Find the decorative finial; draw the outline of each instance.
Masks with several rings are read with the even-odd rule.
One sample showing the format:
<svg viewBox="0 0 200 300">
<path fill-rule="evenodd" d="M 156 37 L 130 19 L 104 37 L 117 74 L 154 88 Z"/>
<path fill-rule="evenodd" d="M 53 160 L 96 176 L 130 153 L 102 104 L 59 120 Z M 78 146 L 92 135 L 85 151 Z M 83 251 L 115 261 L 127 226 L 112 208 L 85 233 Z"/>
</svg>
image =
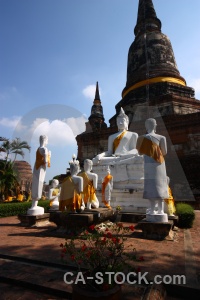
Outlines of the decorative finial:
<svg viewBox="0 0 200 300">
<path fill-rule="evenodd" d="M 73 160 L 69 161 L 69 165 L 79 165 L 79 161 L 77 160 L 76 159 L 76 155 L 74 154 L 72 155 L 72 159 Z"/>
<path fill-rule="evenodd" d="M 129 118 L 125 113 L 123 108 L 121 107 L 119 115 L 118 114 L 117 118 L 125 118 L 127 122 L 127 126 L 129 123 Z"/>
</svg>

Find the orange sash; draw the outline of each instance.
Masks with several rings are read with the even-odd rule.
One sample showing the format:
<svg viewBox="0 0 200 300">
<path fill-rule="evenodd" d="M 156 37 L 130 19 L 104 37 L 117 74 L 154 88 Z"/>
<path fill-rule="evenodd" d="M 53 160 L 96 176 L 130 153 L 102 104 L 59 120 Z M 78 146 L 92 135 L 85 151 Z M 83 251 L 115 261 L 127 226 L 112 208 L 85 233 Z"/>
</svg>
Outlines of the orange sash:
<svg viewBox="0 0 200 300">
<path fill-rule="evenodd" d="M 95 200 L 96 200 L 96 196 L 95 193 L 96 191 L 93 185 L 93 181 L 90 180 L 88 176 L 85 172 L 83 172 L 77 175 L 83 178 L 84 185 L 83 190 L 84 203 L 91 202 Z"/>
<path fill-rule="evenodd" d="M 157 144 L 153 142 L 149 139 L 145 137 L 141 136 L 139 138 L 138 136 L 137 144 L 136 148 L 140 154 L 143 154 L 153 158 L 156 161 L 161 164 L 164 162 L 164 158 L 160 148 Z"/>
<path fill-rule="evenodd" d="M 59 188 L 55 188 L 52 193 L 52 196 L 57 196 L 59 194 L 60 190 Z"/>
<path fill-rule="evenodd" d="M 67 212 L 68 211 L 73 211 L 77 209 L 80 209 L 81 205 L 81 196 L 79 192 L 78 194 L 77 188 L 73 181 L 71 176 L 69 176 L 62 182 L 61 189 L 60 200 L 59 205 L 59 209 L 60 211 L 64 211 L 66 207 Z"/>
<path fill-rule="evenodd" d="M 45 165 L 45 160 L 44 156 L 40 153 L 39 149 L 37 149 L 36 156 L 36 160 L 35 165 L 36 169 L 38 169 L 43 165 Z"/>
<path fill-rule="evenodd" d="M 115 153 L 115 151 L 119 145 L 121 140 L 127 131 L 123 131 L 119 136 L 117 136 L 113 142 L 113 153 Z"/>
<path fill-rule="evenodd" d="M 109 209 L 110 207 L 110 206 L 106 200 L 105 197 L 105 189 L 108 183 L 112 178 L 113 176 L 109 174 L 106 176 L 105 175 L 104 181 L 102 183 L 102 201 Z"/>
<path fill-rule="evenodd" d="M 50 155 L 48 153 L 47 160 L 47 166 L 50 167 L 51 166 L 50 161 Z"/>
<path fill-rule="evenodd" d="M 168 192 L 169 196 L 166 200 L 165 198 L 164 200 L 168 206 L 169 215 L 170 214 L 174 214 L 176 211 L 175 207 L 174 200 L 172 193 L 172 192 L 169 186 L 168 187 Z"/>
</svg>

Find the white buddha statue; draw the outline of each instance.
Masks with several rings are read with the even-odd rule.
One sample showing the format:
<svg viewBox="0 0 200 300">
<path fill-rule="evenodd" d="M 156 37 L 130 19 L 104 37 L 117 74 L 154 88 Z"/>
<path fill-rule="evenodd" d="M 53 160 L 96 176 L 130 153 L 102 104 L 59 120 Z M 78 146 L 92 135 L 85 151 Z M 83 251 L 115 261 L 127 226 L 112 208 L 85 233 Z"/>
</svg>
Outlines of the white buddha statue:
<svg viewBox="0 0 200 300">
<path fill-rule="evenodd" d="M 92 171 L 93 162 L 89 159 L 85 159 L 84 162 L 84 172 L 78 174 L 79 176 L 83 178 L 83 194 L 84 204 L 88 206 L 86 207 L 89 209 L 94 208 L 98 208 L 99 206 L 99 202 L 96 196 L 96 192 L 98 180 L 98 175 L 94 173 L 90 172 Z"/>
<path fill-rule="evenodd" d="M 152 216 L 156 215 L 161 217 L 157 219 L 163 222 L 168 222 L 167 214 L 164 214 L 164 199 L 169 197 L 168 190 L 166 170 L 165 162 L 164 157 L 167 153 L 167 145 L 165 137 L 156 133 L 156 128 L 157 124 L 155 119 L 150 118 L 145 121 L 145 127 L 147 132 L 145 135 L 138 137 L 137 144 L 137 148 L 140 155 L 144 155 L 144 189 L 143 198 L 149 199 L 151 204 L 150 208 L 147 212 L 147 221 L 156 221 L 156 219 Z M 158 210 L 156 210 L 156 203 L 158 206 Z"/>
<path fill-rule="evenodd" d="M 39 139 L 40 145 L 36 152 L 36 159 L 33 171 L 32 184 L 31 196 L 32 198 L 32 205 L 30 209 L 28 209 L 27 214 L 30 215 L 39 215 L 44 214 L 44 208 L 42 207 L 37 206 L 38 202 L 38 201 L 42 196 L 43 186 L 46 173 L 46 164 L 49 168 L 50 166 L 50 160 L 51 152 L 45 147 L 48 143 L 48 137 L 45 135 L 41 135 Z"/>
<path fill-rule="evenodd" d="M 102 181 L 102 201 L 104 205 L 108 208 L 111 208 L 110 204 L 111 198 L 111 193 L 113 189 L 113 176 L 111 174 L 109 166 L 108 166 L 107 170 L 107 174 Z"/>
<path fill-rule="evenodd" d="M 129 159 L 135 156 L 136 155 L 138 155 L 138 151 L 136 149 L 136 144 L 138 135 L 137 133 L 128 131 L 129 118 L 128 117 L 125 113 L 122 107 L 118 116 L 117 115 L 117 120 L 118 132 L 109 136 L 108 143 L 108 150 L 105 152 L 98 154 L 95 158 L 94 156 L 93 161 L 94 165 L 100 164 L 105 165 L 124 164 L 128 163 Z"/>
<path fill-rule="evenodd" d="M 77 161 L 75 155 L 73 155 L 72 159 L 69 163 L 70 167 L 70 171 L 71 175 L 64 179 L 64 180 L 61 185 L 61 189 L 59 206 L 59 210 L 62 211 L 72 212 L 76 213 L 78 211 L 82 211 L 84 208 L 83 199 L 82 201 L 83 185 L 83 178 L 77 175 L 80 171 L 80 167 L 78 159 Z"/>
<path fill-rule="evenodd" d="M 51 184 L 51 188 L 49 190 L 49 195 L 48 197 L 50 201 L 51 199 L 50 203 L 50 206 L 51 210 L 58 210 L 59 208 L 59 202 L 60 192 L 59 181 L 57 179 L 53 179 Z"/>
</svg>

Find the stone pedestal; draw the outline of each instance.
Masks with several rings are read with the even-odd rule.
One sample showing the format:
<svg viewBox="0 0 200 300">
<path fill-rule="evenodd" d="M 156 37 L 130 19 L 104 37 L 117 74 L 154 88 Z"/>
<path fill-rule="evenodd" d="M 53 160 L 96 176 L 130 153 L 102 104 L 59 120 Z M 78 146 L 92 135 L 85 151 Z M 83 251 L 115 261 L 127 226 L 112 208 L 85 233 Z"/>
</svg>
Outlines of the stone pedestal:
<svg viewBox="0 0 200 300">
<path fill-rule="evenodd" d="M 164 223 L 168 222 L 168 215 L 166 213 L 162 214 L 160 214 L 156 213 L 158 214 L 146 214 L 146 221 L 149 222 L 160 223 Z"/>
<path fill-rule="evenodd" d="M 113 164 L 109 164 L 110 170 L 113 177 L 113 189 L 111 193 L 111 200 L 110 204 L 113 209 L 120 205 L 122 212 L 139 212 L 146 213 L 146 210 L 149 206 L 149 200 L 143 199 L 144 179 L 144 165 L 143 156 L 136 155 L 131 158 L 127 159 L 126 163 Z M 101 164 L 93 165 L 93 172 L 98 174 L 98 185 L 96 194 L 100 203 L 100 206 L 104 206 L 102 202 L 102 196 L 101 192 L 102 186 L 102 180 L 106 175 L 108 164 Z"/>
<path fill-rule="evenodd" d="M 85 209 L 83 212 L 79 213 L 70 213 L 58 211 L 56 212 L 50 212 L 50 221 L 55 223 L 59 228 L 61 227 L 67 229 L 73 230 L 78 229 L 89 226 L 93 224 L 100 224 L 100 223 L 108 220 L 112 220 L 114 217 L 114 212 L 112 209 L 104 208 L 99 208 L 97 209 L 90 209 L 92 210 Z"/>
<path fill-rule="evenodd" d="M 146 238 L 158 240 L 162 240 L 169 236 L 171 236 L 171 232 L 170 231 L 172 230 L 173 222 L 149 222 L 145 219 L 141 220 L 143 221 L 138 222 L 137 228 L 142 230 L 144 237 Z M 171 239 L 174 237 L 170 237 Z"/>
<path fill-rule="evenodd" d="M 47 225 L 49 224 L 49 220 L 50 214 L 48 213 L 43 213 L 45 214 L 34 216 L 35 215 L 20 214 L 19 213 L 18 218 L 20 221 L 22 226 L 38 226 L 38 227 Z"/>
<path fill-rule="evenodd" d="M 49 212 L 58 211 L 59 211 L 59 202 L 57 203 L 53 203 L 49 210 Z"/>
<path fill-rule="evenodd" d="M 112 165 L 112 163 L 108 164 L 101 164 L 93 165 L 93 172 L 97 174 L 98 176 L 98 190 L 101 190 L 102 180 L 105 176 L 107 173 L 107 169 L 109 164 L 111 174 L 113 177 L 113 188 L 119 190 L 123 189 L 132 190 L 138 190 L 142 191 L 144 187 L 144 163 L 143 156 L 138 155 L 133 157 L 129 159 L 128 158 L 126 163 L 121 163 Z"/>
<path fill-rule="evenodd" d="M 146 213 L 146 209 L 149 208 L 149 200 L 145 199 L 143 199 L 143 191 L 141 191 L 130 189 L 113 189 L 111 196 L 111 200 L 110 204 L 113 209 L 114 209 L 118 206 L 120 206 L 122 210 L 122 212 L 139 212 L 147 214 Z M 101 190 L 97 190 L 96 194 L 100 204 L 100 207 L 104 207 L 104 205 L 102 202 L 102 197 Z"/>
<path fill-rule="evenodd" d="M 34 216 L 40 215 L 44 214 L 44 208 L 42 207 L 36 206 L 27 210 L 27 215 Z"/>
</svg>

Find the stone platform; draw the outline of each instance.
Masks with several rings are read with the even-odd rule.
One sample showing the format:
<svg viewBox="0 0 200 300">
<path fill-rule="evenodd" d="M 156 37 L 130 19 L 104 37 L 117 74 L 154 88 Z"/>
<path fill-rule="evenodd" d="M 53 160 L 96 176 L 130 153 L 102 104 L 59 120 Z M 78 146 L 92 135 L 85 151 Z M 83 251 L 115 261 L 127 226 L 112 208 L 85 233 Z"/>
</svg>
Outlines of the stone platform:
<svg viewBox="0 0 200 300">
<path fill-rule="evenodd" d="M 143 199 L 143 192 L 141 191 L 136 190 L 132 189 L 120 189 L 122 190 L 117 189 L 113 189 L 111 199 L 111 206 L 114 210 L 117 206 L 120 206 L 123 212 L 133 212 L 146 213 L 146 209 L 149 208 L 150 204 L 149 205 L 149 200 L 145 199 Z M 97 193 L 96 194 L 101 206 L 102 201 L 102 197 L 101 190 L 99 190 L 95 192 Z"/>
<path fill-rule="evenodd" d="M 124 163 L 114 162 L 102 162 L 93 165 L 93 172 L 97 174 L 98 174 L 98 189 L 101 189 L 102 181 L 102 179 L 106 176 L 108 165 L 110 168 L 111 174 L 113 177 L 113 188 L 116 189 L 134 189 L 143 190 L 144 184 L 144 161 L 143 156 L 136 155 L 129 159 L 124 159 Z M 118 158 L 115 159 L 118 160 Z"/>
<path fill-rule="evenodd" d="M 172 233 L 173 221 L 165 222 L 148 222 L 145 217 L 143 220 L 138 222 L 137 228 L 141 229 L 143 233 L 144 238 L 154 239 L 155 240 L 161 240 L 167 238 L 167 237 L 173 239 Z"/>
<path fill-rule="evenodd" d="M 114 212 L 112 209 L 104 208 L 100 208 L 96 209 L 90 209 L 92 210 L 85 209 L 83 212 L 79 213 L 68 213 L 59 211 L 55 212 L 50 212 L 50 216 L 49 220 L 57 225 L 58 228 L 62 227 L 63 228 L 72 229 L 84 227 L 94 224 L 98 224 L 105 221 L 110 220 L 114 218 Z"/>
<path fill-rule="evenodd" d="M 35 215 L 20 214 L 19 213 L 18 218 L 20 221 L 22 226 L 43 226 L 48 225 L 49 221 L 49 217 L 50 215 L 49 213 L 45 213 L 41 215 L 39 215 L 33 216 Z"/>
</svg>

